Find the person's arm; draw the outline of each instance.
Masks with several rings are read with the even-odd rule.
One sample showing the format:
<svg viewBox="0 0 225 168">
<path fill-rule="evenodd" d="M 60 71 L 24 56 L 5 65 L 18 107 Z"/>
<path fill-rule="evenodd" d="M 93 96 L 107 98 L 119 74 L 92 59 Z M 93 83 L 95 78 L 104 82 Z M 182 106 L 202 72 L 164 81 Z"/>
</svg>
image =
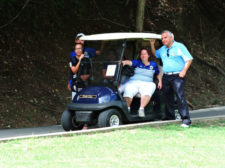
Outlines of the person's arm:
<svg viewBox="0 0 225 168">
<path fill-rule="evenodd" d="M 155 55 L 156 57 L 155 51 L 156 53 L 155 46 L 155 39 L 151 39 L 150 41 L 150 45 L 151 51 L 154 57 Z"/>
<path fill-rule="evenodd" d="M 161 89 L 162 87 L 162 79 L 160 73 L 157 75 L 158 82 L 159 80 L 158 85 L 158 89 Z"/>
<path fill-rule="evenodd" d="M 180 44 L 180 46 L 181 54 L 185 62 L 185 65 L 182 71 L 180 72 L 179 77 L 184 78 L 192 62 L 193 58 L 186 47 L 182 44 Z"/>
<path fill-rule="evenodd" d="M 68 80 L 68 84 L 67 87 L 70 92 L 71 90 L 71 89 L 69 81 Z"/>
<path fill-rule="evenodd" d="M 83 81 L 87 81 L 92 75 L 91 68 L 91 64 L 89 59 L 85 58 L 84 62 L 85 60 L 85 65 L 81 68 L 86 68 L 82 70 L 86 71 L 85 72 L 85 74 L 81 75 L 80 74 L 80 79 Z"/>
<path fill-rule="evenodd" d="M 179 76 L 180 78 L 184 78 L 186 74 L 186 73 L 190 66 L 192 62 L 192 60 L 188 60 L 188 62 L 187 60 L 183 69 L 179 74 Z"/>
<path fill-rule="evenodd" d="M 102 41 L 101 46 L 99 50 L 96 50 L 96 55 L 100 55 L 101 54 L 103 50 L 105 45 L 105 41 Z"/>
<path fill-rule="evenodd" d="M 106 69 L 102 69 L 102 74 L 103 78 L 106 78 Z"/>
<path fill-rule="evenodd" d="M 80 64 L 81 61 L 84 56 L 84 54 L 83 54 L 79 57 L 78 62 L 75 66 L 71 66 L 71 71 L 74 73 L 72 74 L 77 74 Z"/>
<path fill-rule="evenodd" d="M 128 60 L 124 60 L 123 62 L 122 60 L 122 64 L 123 66 L 127 65 L 132 66 L 132 61 Z"/>
</svg>

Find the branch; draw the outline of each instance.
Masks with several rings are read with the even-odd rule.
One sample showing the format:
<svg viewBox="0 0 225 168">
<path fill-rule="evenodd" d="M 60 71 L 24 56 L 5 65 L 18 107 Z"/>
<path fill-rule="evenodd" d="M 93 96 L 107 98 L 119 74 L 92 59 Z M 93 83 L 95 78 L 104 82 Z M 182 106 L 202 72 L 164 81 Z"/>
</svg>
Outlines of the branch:
<svg viewBox="0 0 225 168">
<path fill-rule="evenodd" d="M 100 17 L 100 19 L 91 19 L 94 20 L 104 20 L 114 24 L 122 27 L 129 28 L 129 26 L 123 25 L 123 24 L 112 21 L 111 20 L 104 17 L 103 16 L 99 9 L 97 4 L 95 0 L 93 0 L 94 3 Z"/>
<path fill-rule="evenodd" d="M 192 108 L 193 111 L 194 107 L 194 106 L 190 101 L 186 100 L 188 105 L 188 106 Z"/>
<path fill-rule="evenodd" d="M 225 73 L 223 69 L 208 62 L 198 57 L 195 57 L 196 59 L 202 63 L 206 64 L 207 65 L 221 73 L 221 74 L 225 76 Z"/>
<path fill-rule="evenodd" d="M 131 28 L 127 26 L 120 23 L 115 22 L 103 17 L 102 18 L 94 19 L 80 19 L 83 20 L 95 21 L 99 21 L 102 20 L 107 21 L 113 24 L 126 28 Z"/>
<path fill-rule="evenodd" d="M 31 0 L 26 0 L 25 4 L 23 6 L 19 12 L 18 12 L 16 16 L 12 18 L 9 22 L 1 26 L 0 25 L 0 29 L 1 29 L 7 26 L 17 19 L 22 12 L 25 8 L 29 2 Z"/>
</svg>

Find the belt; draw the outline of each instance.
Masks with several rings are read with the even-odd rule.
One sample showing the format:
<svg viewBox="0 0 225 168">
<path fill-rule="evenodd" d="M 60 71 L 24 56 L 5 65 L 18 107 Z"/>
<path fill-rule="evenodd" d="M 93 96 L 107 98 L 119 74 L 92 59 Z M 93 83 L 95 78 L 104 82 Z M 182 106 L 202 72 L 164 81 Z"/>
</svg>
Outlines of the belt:
<svg viewBox="0 0 225 168">
<path fill-rule="evenodd" d="M 173 75 L 181 73 L 179 72 L 164 72 L 164 74 L 169 75 Z"/>
</svg>

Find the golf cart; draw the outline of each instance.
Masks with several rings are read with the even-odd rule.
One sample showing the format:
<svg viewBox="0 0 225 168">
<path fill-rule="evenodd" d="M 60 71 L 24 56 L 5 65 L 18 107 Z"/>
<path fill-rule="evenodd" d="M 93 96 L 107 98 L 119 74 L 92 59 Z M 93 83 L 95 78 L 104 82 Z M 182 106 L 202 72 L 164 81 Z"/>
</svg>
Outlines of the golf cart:
<svg viewBox="0 0 225 168">
<path fill-rule="evenodd" d="M 65 131 L 76 130 L 82 129 L 84 124 L 88 124 L 89 126 L 106 127 L 112 127 L 127 123 L 144 122 L 149 121 L 162 120 L 165 116 L 165 106 L 162 91 L 157 89 L 151 98 L 151 100 L 145 108 L 145 117 L 139 117 L 137 113 L 140 105 L 140 97 L 136 96 L 133 100 L 131 106 L 131 110 L 129 113 L 126 102 L 118 88 L 123 83 L 129 78 L 129 74 L 125 73 L 125 69 L 122 65 L 122 60 L 127 59 L 131 60 L 133 59 L 137 59 L 138 53 L 138 44 L 145 42 L 149 44 L 149 39 L 161 39 L 161 35 L 150 33 L 107 33 L 103 34 L 87 35 L 80 38 L 81 40 L 90 41 L 107 41 L 104 51 L 105 51 L 102 55 L 91 60 L 91 71 L 92 77 L 87 86 L 86 86 L 76 94 L 71 103 L 68 103 L 66 109 L 62 114 L 61 121 L 62 126 Z"/>
</svg>

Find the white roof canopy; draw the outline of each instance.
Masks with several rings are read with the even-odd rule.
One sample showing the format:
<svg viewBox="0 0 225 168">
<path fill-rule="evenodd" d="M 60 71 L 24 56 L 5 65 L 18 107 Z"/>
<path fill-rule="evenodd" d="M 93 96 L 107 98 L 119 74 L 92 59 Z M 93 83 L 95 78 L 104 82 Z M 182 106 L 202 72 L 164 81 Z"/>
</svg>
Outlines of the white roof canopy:
<svg viewBox="0 0 225 168">
<path fill-rule="evenodd" d="M 131 32 L 127 33 L 124 33 L 121 32 L 117 33 L 106 33 L 100 34 L 86 35 L 81 37 L 80 40 L 86 40 L 90 41 L 95 40 L 113 40 L 130 39 L 141 39 L 145 40 L 154 39 L 161 39 L 161 35 L 160 34 L 150 33 L 139 33 L 135 32 L 129 33 Z"/>
</svg>

